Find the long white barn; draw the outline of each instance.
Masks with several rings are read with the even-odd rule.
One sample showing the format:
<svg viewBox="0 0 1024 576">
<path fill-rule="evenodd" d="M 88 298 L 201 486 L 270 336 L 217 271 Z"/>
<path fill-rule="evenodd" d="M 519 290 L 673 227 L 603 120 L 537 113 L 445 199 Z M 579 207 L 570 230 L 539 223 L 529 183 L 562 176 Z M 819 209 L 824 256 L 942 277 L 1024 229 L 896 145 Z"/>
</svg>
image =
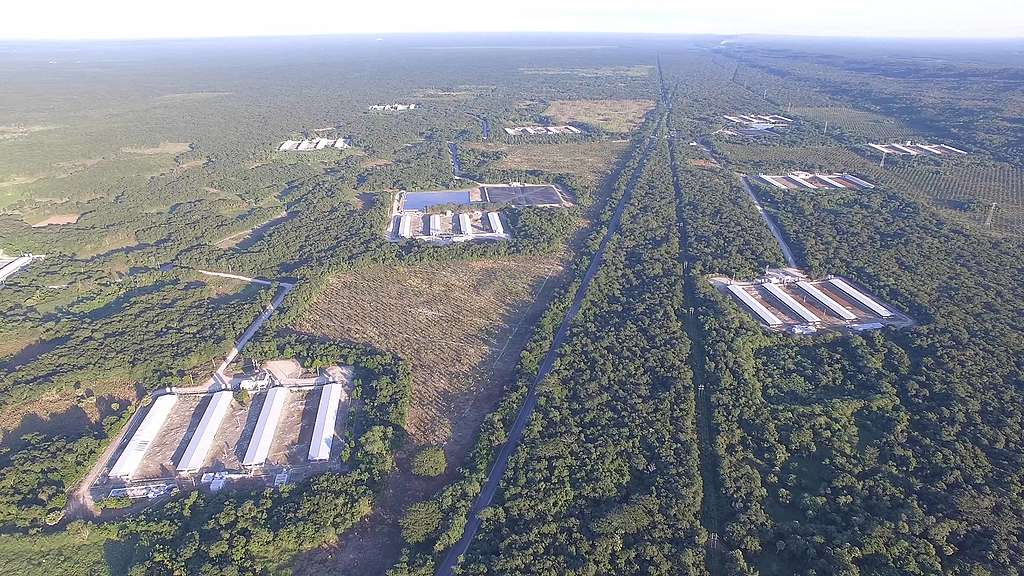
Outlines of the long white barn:
<svg viewBox="0 0 1024 576">
<path fill-rule="evenodd" d="M 784 322 L 739 286 L 731 284 L 726 287 L 767 324 L 770 326 L 780 326 Z"/>
<path fill-rule="evenodd" d="M 272 442 L 289 392 L 287 388 L 278 386 L 269 389 L 255 428 L 242 463 L 246 467 L 258 467 L 263 465 L 268 457 Z"/>
<path fill-rule="evenodd" d="M 780 300 L 784 304 L 803 319 L 808 322 L 821 322 L 820 318 L 786 292 L 779 286 L 773 283 L 769 282 L 763 285 L 767 291 Z"/>
<path fill-rule="evenodd" d="M 340 402 L 346 397 L 342 383 L 329 383 L 322 386 L 317 416 L 312 439 L 308 454 L 308 461 L 323 461 L 329 459 L 334 439 L 337 416 Z"/>
<path fill-rule="evenodd" d="M 0 283 L 4 282 L 32 261 L 32 256 L 25 255 L 17 258 L 7 263 L 0 268 Z"/>
<path fill-rule="evenodd" d="M 890 317 L 894 314 L 869 297 L 840 278 L 831 278 L 830 283 L 838 289 L 855 300 L 880 316 L 884 318 Z"/>
<path fill-rule="evenodd" d="M 855 320 L 856 316 L 835 300 L 808 282 L 806 281 L 798 281 L 796 285 L 835 314 L 846 321 Z"/>
<path fill-rule="evenodd" d="M 218 430 L 230 408 L 233 397 L 233 392 L 225 390 L 213 394 L 200 422 L 176 468 L 179 473 L 191 473 L 200 470 L 204 465 Z"/>
<path fill-rule="evenodd" d="M 156 398 L 150 407 L 149 411 L 110 470 L 108 476 L 130 481 L 143 459 L 147 450 L 156 437 L 166 421 L 177 400 L 177 394 L 165 394 Z"/>
</svg>

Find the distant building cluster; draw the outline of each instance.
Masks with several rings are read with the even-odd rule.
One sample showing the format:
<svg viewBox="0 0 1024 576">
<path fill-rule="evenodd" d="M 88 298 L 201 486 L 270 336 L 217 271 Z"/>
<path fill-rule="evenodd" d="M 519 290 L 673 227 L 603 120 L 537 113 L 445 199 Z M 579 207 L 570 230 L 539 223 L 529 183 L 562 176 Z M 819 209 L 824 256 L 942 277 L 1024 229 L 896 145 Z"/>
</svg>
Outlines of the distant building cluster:
<svg viewBox="0 0 1024 576">
<path fill-rule="evenodd" d="M 823 174 L 803 172 L 794 172 L 787 175 L 758 175 L 759 179 L 779 189 L 807 189 L 811 190 L 824 189 L 874 189 L 875 185 L 856 176 L 846 173 Z"/>
<path fill-rule="evenodd" d="M 724 118 L 749 128 L 768 128 L 785 126 L 792 123 L 793 120 L 780 115 L 766 115 L 745 114 L 741 115 L 725 115 Z"/>
<path fill-rule="evenodd" d="M 726 278 L 713 278 L 713 283 L 733 296 L 757 319 L 768 328 L 776 330 L 787 330 L 795 334 L 810 334 L 822 329 L 847 329 L 858 331 L 881 328 L 888 325 L 901 326 L 912 324 L 912 320 L 889 306 L 883 304 L 845 279 L 833 276 L 818 280 L 810 280 L 797 270 L 788 269 L 782 271 L 776 270 L 769 273 L 769 277 L 751 282 L 736 281 Z"/>
<path fill-rule="evenodd" d="M 566 134 L 581 134 L 583 131 L 573 126 L 564 125 L 562 126 L 540 126 L 518 127 L 509 127 L 503 128 L 508 135 L 517 136 L 525 135 Z"/>
<path fill-rule="evenodd" d="M 902 144 L 895 143 L 891 144 L 880 144 L 872 143 L 867 145 L 885 154 L 917 156 L 918 155 L 937 155 L 954 154 L 967 155 L 967 152 L 944 144 L 936 145 L 917 143 L 907 141 Z"/>
<path fill-rule="evenodd" d="M 305 151 L 322 150 L 327 148 L 344 149 L 351 147 L 343 138 L 334 139 L 324 138 L 316 138 L 311 140 L 303 140 L 297 141 L 291 140 L 287 140 L 280 145 L 278 151 Z"/>
<path fill-rule="evenodd" d="M 413 110 L 417 108 L 417 104 L 412 103 L 410 104 L 396 104 L 374 105 L 367 107 L 371 111 L 398 111 Z"/>
<path fill-rule="evenodd" d="M 419 213 L 404 213 L 397 216 L 397 224 L 395 228 L 395 240 L 406 239 L 422 240 L 437 243 L 462 242 L 477 239 L 505 240 L 509 237 L 502 222 L 500 214 L 495 211 L 486 212 L 471 211 L 469 212 L 424 215 Z"/>
</svg>

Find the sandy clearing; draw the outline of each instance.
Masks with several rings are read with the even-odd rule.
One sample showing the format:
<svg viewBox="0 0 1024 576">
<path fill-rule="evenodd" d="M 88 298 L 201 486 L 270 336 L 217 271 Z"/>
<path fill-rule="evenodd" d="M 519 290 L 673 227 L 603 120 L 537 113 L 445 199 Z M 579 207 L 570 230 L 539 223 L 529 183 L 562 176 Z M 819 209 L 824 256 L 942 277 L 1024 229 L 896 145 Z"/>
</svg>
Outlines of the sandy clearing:
<svg viewBox="0 0 1024 576">
<path fill-rule="evenodd" d="M 43 220 L 31 224 L 31 228 L 39 228 L 54 225 L 63 225 L 76 223 L 82 215 L 77 213 L 68 213 L 64 214 L 58 214 L 52 215 Z"/>
</svg>

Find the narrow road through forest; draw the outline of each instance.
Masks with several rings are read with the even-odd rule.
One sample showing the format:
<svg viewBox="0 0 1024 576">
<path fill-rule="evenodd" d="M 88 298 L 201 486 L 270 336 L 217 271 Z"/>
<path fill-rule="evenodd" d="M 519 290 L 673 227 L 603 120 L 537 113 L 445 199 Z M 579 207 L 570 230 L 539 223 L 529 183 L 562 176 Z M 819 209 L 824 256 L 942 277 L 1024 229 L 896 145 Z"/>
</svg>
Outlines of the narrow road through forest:
<svg viewBox="0 0 1024 576">
<path fill-rule="evenodd" d="M 784 237 L 781 231 L 764 209 L 752 188 L 746 175 L 740 175 L 740 180 L 744 188 L 750 197 L 756 208 L 766 223 L 773 235 L 776 239 L 783 253 L 787 266 L 795 268 L 797 266 L 795 256 L 786 242 Z"/>
<path fill-rule="evenodd" d="M 655 137 L 663 120 L 659 120 L 658 124 L 646 140 L 640 161 L 631 176 L 609 223 L 608 228 L 584 275 L 573 299 L 528 391 L 526 398 L 488 476 L 486 483 L 470 510 L 468 519 L 462 537 L 449 551 L 437 570 L 437 576 L 451 576 L 467 550 L 480 526 L 479 513 L 491 503 L 506 469 L 511 456 L 521 440 L 526 426 L 537 402 L 537 387 L 549 374 L 585 297 L 591 282 L 600 266 L 607 244 L 618 228 L 622 215 L 656 142 Z"/>
</svg>

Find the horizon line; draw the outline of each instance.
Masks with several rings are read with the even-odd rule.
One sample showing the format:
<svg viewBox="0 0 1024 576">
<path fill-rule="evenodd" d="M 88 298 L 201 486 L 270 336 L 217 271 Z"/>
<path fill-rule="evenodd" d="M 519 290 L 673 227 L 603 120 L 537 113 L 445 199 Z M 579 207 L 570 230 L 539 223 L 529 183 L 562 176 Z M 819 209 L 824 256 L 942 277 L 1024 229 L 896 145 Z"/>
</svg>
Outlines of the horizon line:
<svg viewBox="0 0 1024 576">
<path fill-rule="evenodd" d="M 290 33 L 181 36 L 120 36 L 98 37 L 0 37 L 0 43 L 114 42 L 232 40 L 350 37 L 423 36 L 470 35 L 478 36 L 499 35 L 541 35 L 564 36 L 600 35 L 611 36 L 688 37 L 790 39 L 837 40 L 892 40 L 917 41 L 1024 41 L 1024 35 L 959 36 L 877 35 L 813 34 L 786 34 L 759 32 L 677 32 L 621 31 L 498 30 L 484 31 L 458 30 L 460 31 L 368 32 Z"/>
</svg>

